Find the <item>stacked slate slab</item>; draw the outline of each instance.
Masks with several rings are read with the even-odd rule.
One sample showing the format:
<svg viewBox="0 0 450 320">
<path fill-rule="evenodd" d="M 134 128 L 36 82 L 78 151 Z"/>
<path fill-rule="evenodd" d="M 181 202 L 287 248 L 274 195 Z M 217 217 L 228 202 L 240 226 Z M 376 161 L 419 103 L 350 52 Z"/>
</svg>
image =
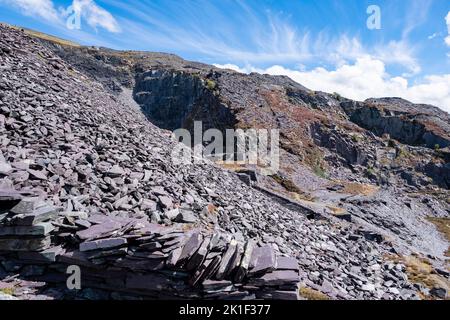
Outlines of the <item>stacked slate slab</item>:
<svg viewBox="0 0 450 320">
<path fill-rule="evenodd" d="M 0 218 L 0 251 L 16 251 L 20 252 L 45 250 L 51 246 L 50 234 L 55 228 L 51 222 L 58 214 L 58 210 L 53 206 L 47 204 L 38 197 L 24 197 L 19 193 L 12 191 L 0 191 L 0 200 L 2 204 Z"/>
<path fill-rule="evenodd" d="M 187 224 L 175 224 L 168 226 L 152 223 L 147 219 L 128 218 L 95 214 L 89 215 L 83 212 L 64 212 L 36 197 L 25 196 L 13 191 L 1 191 L 0 196 L 1 215 L 0 222 L 0 261 L 3 266 L 33 280 L 62 285 L 66 283 L 68 266 L 75 265 L 81 268 L 81 287 L 106 290 L 117 298 L 122 295 L 155 299 L 298 299 L 299 269 L 296 259 L 277 255 L 273 247 L 269 245 L 260 246 L 251 240 L 238 240 L 220 230 L 210 231 Z"/>
</svg>

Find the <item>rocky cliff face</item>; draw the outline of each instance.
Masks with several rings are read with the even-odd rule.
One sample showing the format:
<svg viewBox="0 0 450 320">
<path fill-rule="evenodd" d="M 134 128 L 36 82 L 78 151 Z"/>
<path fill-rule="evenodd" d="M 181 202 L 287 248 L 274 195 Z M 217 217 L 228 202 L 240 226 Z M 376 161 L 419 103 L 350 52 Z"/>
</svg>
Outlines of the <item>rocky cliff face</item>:
<svg viewBox="0 0 450 320">
<path fill-rule="evenodd" d="M 222 130 L 234 127 L 236 121 L 233 114 L 214 94 L 214 92 L 205 86 L 205 82 L 197 75 L 188 73 L 163 70 L 155 70 L 137 74 L 135 79 L 134 94 L 134 100 L 140 105 L 142 110 L 152 123 L 161 128 L 173 131 L 177 129 L 184 128 L 193 131 L 195 120 L 202 120 L 205 131 L 211 128 Z"/>
<path fill-rule="evenodd" d="M 32 296 L 66 298 L 130 297 L 169 298 L 245 298 L 288 299 L 304 297 L 312 291 L 336 299 L 410 299 L 432 296 L 445 297 L 448 283 L 444 252 L 448 249 L 448 242 L 433 223 L 444 229 L 449 213 L 448 115 L 433 108 L 418 106 L 396 99 L 385 99 L 356 102 L 334 95 L 309 90 L 287 78 L 255 74 L 246 75 L 184 60 L 172 55 L 69 46 L 32 37 L 6 26 L 0 26 L 0 128 L 1 136 L 0 179 L 0 284 L 18 297 L 30 280 L 39 281 Z M 260 176 L 258 167 L 223 168 L 208 161 L 187 166 L 174 165 L 170 160 L 175 143 L 166 129 L 191 128 L 195 120 L 203 121 L 205 128 L 278 128 L 281 133 L 281 169 L 275 176 Z M 89 287 L 77 292 L 65 289 L 65 269 L 72 264 L 82 266 Z M 417 274 L 418 263 L 426 266 L 422 274 Z"/>
<path fill-rule="evenodd" d="M 380 136 L 384 134 L 388 134 L 393 138 L 405 144 L 411 145 L 424 146 L 431 148 L 444 148 L 450 146 L 450 118 L 448 114 L 432 106 L 426 105 L 415 105 L 405 100 L 393 98 L 387 98 L 383 99 L 370 99 L 363 103 L 356 103 L 352 101 L 346 101 L 340 104 L 349 116 L 350 120 Z"/>
</svg>

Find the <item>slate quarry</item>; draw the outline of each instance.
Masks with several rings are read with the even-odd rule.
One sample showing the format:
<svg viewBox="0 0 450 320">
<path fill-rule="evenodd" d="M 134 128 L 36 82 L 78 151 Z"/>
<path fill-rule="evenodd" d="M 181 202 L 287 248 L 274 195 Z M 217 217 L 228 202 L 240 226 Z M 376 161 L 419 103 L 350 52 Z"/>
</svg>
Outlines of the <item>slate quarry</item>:
<svg viewBox="0 0 450 320">
<path fill-rule="evenodd" d="M 207 161 L 190 165 L 176 165 L 171 162 L 171 153 L 176 144 L 170 133 L 153 125 L 138 105 L 126 102 L 120 94 L 114 94 L 103 83 L 81 68 L 68 57 L 63 59 L 40 40 L 4 25 L 0 27 L 0 299 L 302 299 L 302 287 L 317 291 L 333 299 L 419 299 L 421 290 L 408 279 L 405 265 L 385 258 L 396 253 L 396 247 L 377 232 L 340 219 L 311 217 L 302 210 L 284 205 L 265 193 L 242 181 L 238 175 Z M 73 291 L 66 288 L 67 268 L 72 265 L 81 267 L 82 290 Z M 445 288 L 435 288 L 434 295 L 446 296 Z M 167 63 L 177 63 L 177 59 L 167 56 Z M 123 86 L 128 78 L 122 75 L 125 80 L 114 87 Z M 201 68 L 196 63 L 188 68 Z"/>
</svg>

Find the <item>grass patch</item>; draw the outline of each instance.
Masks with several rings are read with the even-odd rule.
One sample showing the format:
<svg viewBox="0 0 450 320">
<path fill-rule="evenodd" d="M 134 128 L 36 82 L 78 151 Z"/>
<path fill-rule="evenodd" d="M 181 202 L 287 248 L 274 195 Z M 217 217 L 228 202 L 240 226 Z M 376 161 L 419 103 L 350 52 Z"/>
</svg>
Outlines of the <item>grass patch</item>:
<svg viewBox="0 0 450 320">
<path fill-rule="evenodd" d="M 332 210 L 333 215 L 338 216 L 339 216 L 343 215 L 347 213 L 347 212 L 348 211 L 343 208 L 335 207 L 331 206 L 327 206 L 327 207 L 331 212 Z"/>
<path fill-rule="evenodd" d="M 283 177 L 279 175 L 272 175 L 271 178 L 275 180 L 275 182 L 282 186 L 285 190 L 289 192 L 289 197 L 297 201 L 313 201 L 314 199 L 296 186 L 292 180 Z"/>
<path fill-rule="evenodd" d="M 397 151 L 397 158 L 402 159 L 409 159 L 411 156 L 410 152 L 405 148 L 403 147 L 399 147 Z"/>
<path fill-rule="evenodd" d="M 245 170 L 245 162 L 240 163 L 236 162 L 231 163 L 227 163 L 224 161 L 216 161 L 215 163 L 225 169 L 230 171 L 239 172 Z"/>
<path fill-rule="evenodd" d="M 44 40 L 48 41 L 65 46 L 80 47 L 80 45 L 74 42 L 67 40 L 66 40 L 50 35 L 44 33 L 29 29 L 21 27 L 19 27 L 11 25 L 10 27 L 17 30 L 23 30 L 25 34 L 34 37 Z"/>
<path fill-rule="evenodd" d="M 13 296 L 15 291 L 14 288 L 2 288 L 4 289 L 0 289 L 0 292 L 7 295 Z"/>
<path fill-rule="evenodd" d="M 295 185 L 293 181 L 283 177 L 279 175 L 274 175 L 270 177 L 272 178 L 279 184 L 288 191 L 294 193 L 302 193 L 302 191 Z"/>
<path fill-rule="evenodd" d="M 290 197 L 296 201 L 305 201 L 314 202 L 315 200 L 316 199 L 312 197 L 304 192 L 299 193 L 294 192 L 290 192 L 289 195 Z"/>
<path fill-rule="evenodd" d="M 327 179 L 327 174 L 325 170 L 320 164 L 316 164 L 313 168 L 313 172 L 318 176 L 322 178 Z"/>
<path fill-rule="evenodd" d="M 303 287 L 299 289 L 299 295 L 304 298 L 308 300 L 330 300 L 330 298 L 326 295 L 316 290 L 310 288 L 304 287 Z"/>
<path fill-rule="evenodd" d="M 379 187 L 372 185 L 368 184 L 352 183 L 343 183 L 344 187 L 342 191 L 339 192 L 341 193 L 355 195 L 360 195 L 369 196 L 374 194 L 379 191 Z"/>
<path fill-rule="evenodd" d="M 369 178 L 375 176 L 376 176 L 376 174 L 374 168 L 370 167 L 369 166 L 366 170 L 366 174 L 368 178 L 369 176 Z"/>
<path fill-rule="evenodd" d="M 356 143 L 359 143 L 361 141 L 361 137 L 355 134 L 351 136 L 352 141 Z"/>
<path fill-rule="evenodd" d="M 430 289 L 436 287 L 440 287 L 449 288 L 449 281 L 443 277 L 435 273 L 434 269 L 432 265 L 428 259 L 416 256 L 389 256 L 387 259 L 392 261 L 396 263 L 401 263 L 405 265 L 406 269 L 406 273 L 410 282 L 415 283 L 421 284 Z"/>
<path fill-rule="evenodd" d="M 216 82 L 210 79 L 206 79 L 205 82 L 206 82 L 206 86 L 209 90 L 213 91 L 215 90 L 217 86 Z"/>
</svg>

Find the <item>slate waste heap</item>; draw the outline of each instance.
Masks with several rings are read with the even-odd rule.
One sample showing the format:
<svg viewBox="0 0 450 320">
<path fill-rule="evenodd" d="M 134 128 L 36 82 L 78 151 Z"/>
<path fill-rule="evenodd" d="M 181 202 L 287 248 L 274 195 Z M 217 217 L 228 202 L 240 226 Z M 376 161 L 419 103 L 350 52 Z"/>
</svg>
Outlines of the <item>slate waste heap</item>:
<svg viewBox="0 0 450 320">
<path fill-rule="evenodd" d="M 354 225 L 334 220 L 310 220 L 303 213 L 287 208 L 242 182 L 237 175 L 209 162 L 178 166 L 170 161 L 172 151 L 176 143 L 169 132 L 154 126 L 138 106 L 124 102 L 94 79 L 54 53 L 39 40 L 12 28 L 0 24 L 0 297 L 6 289 L 13 297 L 29 299 L 49 296 L 64 299 L 72 299 L 72 293 L 66 291 L 67 267 L 74 265 L 81 267 L 82 291 L 94 288 L 101 298 L 264 299 L 297 299 L 301 293 L 299 286 L 314 289 L 332 299 L 418 299 L 417 289 L 409 281 L 403 264 L 384 260 L 394 250 L 390 242 L 372 240 Z"/>
<path fill-rule="evenodd" d="M 82 212 L 64 212 L 36 197 L 24 196 L 18 192 L 1 190 L 0 203 L 2 210 L 0 221 L 0 248 L 4 261 L 13 262 L 17 272 L 23 270 L 26 276 L 51 283 L 65 283 L 67 278 L 65 271 L 69 265 L 81 266 L 83 286 L 133 294 L 153 298 L 166 297 L 220 299 L 232 298 L 253 299 L 298 299 L 299 268 L 296 259 L 277 255 L 271 246 L 260 247 L 251 241 L 240 242 L 222 232 L 207 232 L 194 228 L 186 232 L 181 224 L 168 227 L 151 223 L 144 219 L 119 218 L 100 215 L 89 216 Z M 60 244 L 72 243 L 72 249 Z"/>
</svg>

